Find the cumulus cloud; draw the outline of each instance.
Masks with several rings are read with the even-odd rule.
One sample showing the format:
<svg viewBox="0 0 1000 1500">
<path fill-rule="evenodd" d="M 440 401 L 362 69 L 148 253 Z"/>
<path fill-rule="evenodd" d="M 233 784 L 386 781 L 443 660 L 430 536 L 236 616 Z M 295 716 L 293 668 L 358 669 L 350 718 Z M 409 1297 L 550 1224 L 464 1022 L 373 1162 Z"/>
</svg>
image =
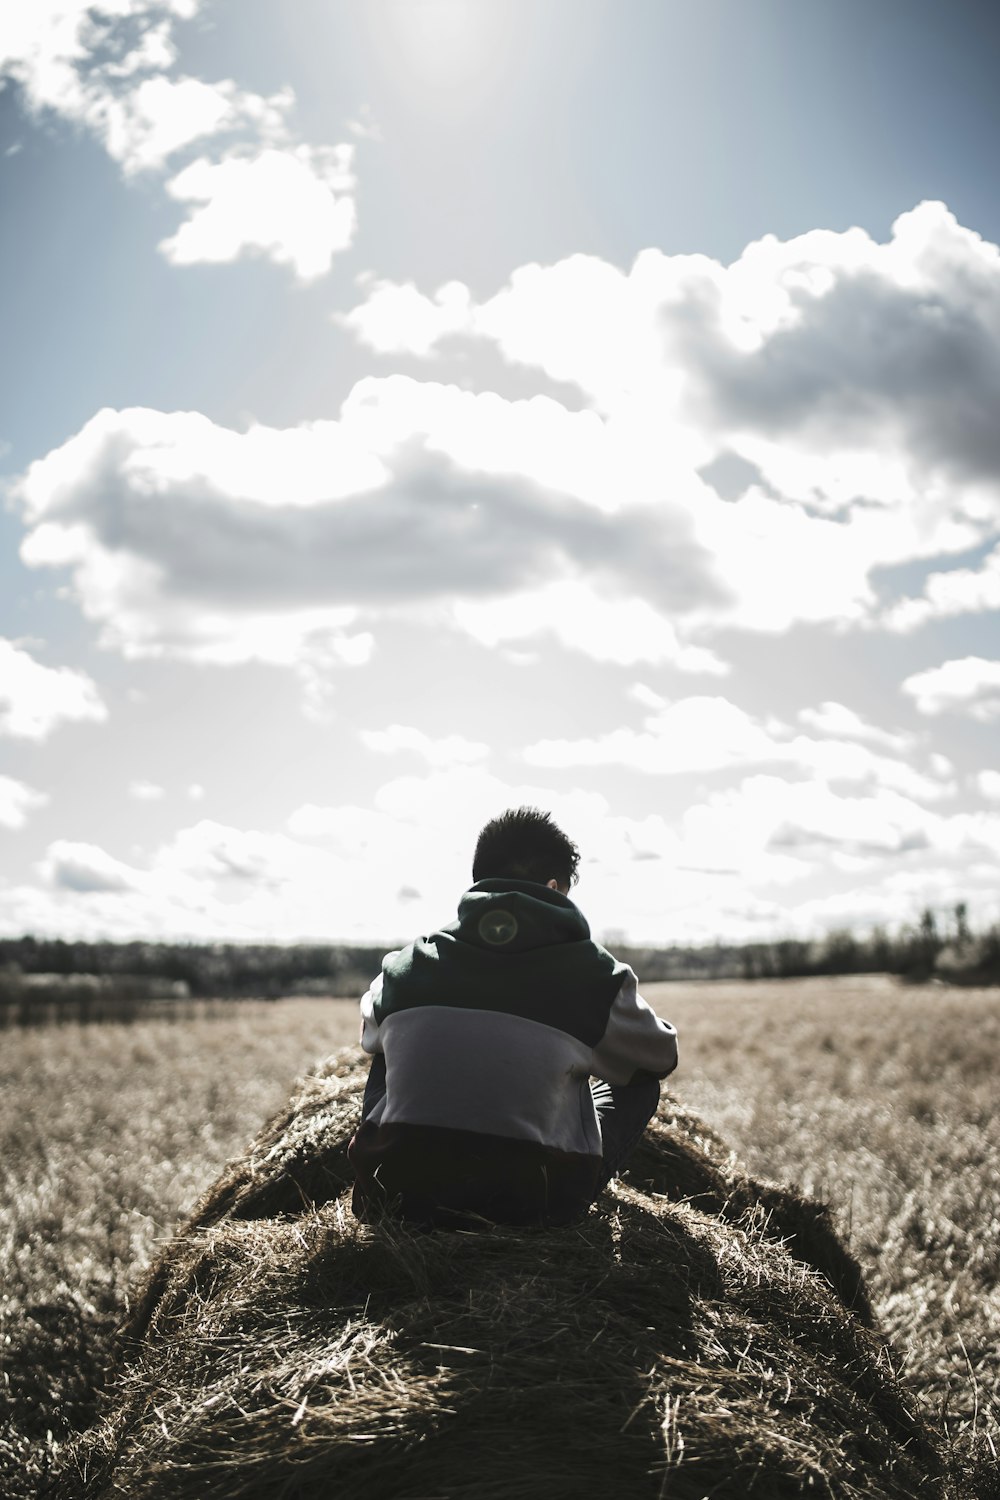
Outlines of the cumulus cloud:
<svg viewBox="0 0 1000 1500">
<path fill-rule="evenodd" d="M 0 774 L 0 826 L 13 830 L 21 828 L 33 812 L 49 801 L 47 795 L 16 779 Z"/>
<path fill-rule="evenodd" d="M 351 571 L 351 558 L 337 558 L 337 504 L 346 483 L 356 485 L 356 506 L 381 466 L 342 438 L 334 424 L 318 424 L 275 443 L 276 434 L 257 427 L 244 436 L 224 431 L 196 414 L 100 413 L 69 443 L 30 468 L 20 491 L 32 528 L 22 553 L 29 565 L 70 567 L 83 612 L 103 626 L 105 640 L 132 656 L 170 655 L 225 664 L 255 659 L 293 666 L 305 655 L 320 669 L 365 660 L 371 638 L 349 632 L 356 613 L 336 585 Z M 362 550 L 371 536 L 369 532 L 354 545 Z"/>
<path fill-rule="evenodd" d="M 874 606 L 870 556 L 851 522 L 825 517 L 751 486 L 735 505 L 723 499 L 656 436 L 586 411 L 570 412 L 549 397 L 516 400 L 397 376 L 359 381 L 337 418 L 278 431 L 253 423 L 245 433 L 226 430 L 197 414 L 134 410 L 100 412 L 76 435 L 30 468 L 17 487 L 30 530 L 21 555 L 31 565 L 70 568 L 77 599 L 109 643 L 132 655 L 166 654 L 219 662 L 259 659 L 292 664 L 306 657 L 361 662 L 373 649 L 372 622 L 382 614 L 427 610 L 486 645 L 524 644 L 548 637 L 603 662 L 665 664 L 686 672 L 725 674 L 728 663 L 711 647 L 712 634 L 731 627 L 779 632 L 798 622 L 844 624 L 868 619 Z M 313 685 L 314 712 L 324 710 L 323 668 Z"/>
<path fill-rule="evenodd" d="M 132 44 L 127 37 L 119 37 L 118 45 L 114 47 L 114 37 L 110 38 L 115 56 L 104 63 L 104 71 L 108 77 L 126 79 L 145 72 L 166 72 L 177 59 L 177 50 L 172 37 L 172 20 L 169 16 L 165 19 L 146 24 Z"/>
<path fill-rule="evenodd" d="M 554 578 L 587 575 L 592 588 L 646 593 L 650 608 L 638 609 L 621 600 L 595 606 L 620 639 L 630 628 L 654 642 L 631 650 L 640 660 L 684 655 L 662 612 L 679 616 L 719 592 L 710 555 L 691 541 L 689 519 L 671 510 L 618 515 L 522 473 L 463 468 L 448 450 L 449 440 L 464 441 L 461 416 L 502 431 L 516 427 L 524 406 L 439 387 L 429 409 L 400 408 L 394 383 L 385 408 L 379 382 L 367 392 L 376 405 L 378 438 L 372 441 L 372 402 L 355 393 L 340 422 L 318 422 L 282 433 L 254 425 L 245 435 L 226 431 L 197 415 L 139 410 L 100 413 L 74 438 L 31 466 L 16 489 L 30 529 L 21 553 L 28 565 L 71 568 L 76 595 L 88 617 L 102 625 L 103 640 L 132 656 L 165 654 L 218 662 L 258 659 L 290 663 L 338 641 L 343 659 L 362 659 L 366 632 L 351 632 L 360 612 L 443 605 L 453 614 L 453 600 L 488 599 L 541 586 Z M 698 670 L 721 670 L 705 650 L 685 662 Z M 560 602 L 585 610 L 588 596 L 570 591 Z M 487 634 L 490 625 L 470 616 L 465 628 Z M 497 636 L 509 633 L 508 625 L 492 621 Z"/>
<path fill-rule="evenodd" d="M 509 784 L 478 766 L 460 766 L 397 779 L 380 788 L 370 807 L 303 805 L 288 820 L 291 835 L 318 844 L 359 872 L 388 868 L 418 885 L 423 899 L 402 917 L 415 931 L 422 921 L 437 924 L 454 899 L 456 887 L 468 879 L 475 835 L 482 823 L 507 807 L 525 804 L 547 807 L 583 849 L 580 887 L 573 894 L 599 929 L 612 926 L 655 941 L 716 938 L 721 928 L 744 937 L 790 931 L 802 900 L 812 899 L 817 875 L 846 874 L 859 891 L 858 912 L 862 920 L 904 920 L 911 914 L 914 897 L 944 869 L 952 868 L 970 890 L 995 890 L 995 849 L 1000 846 L 1000 815 L 943 813 L 888 785 L 832 786 L 812 778 L 792 782 L 782 774 L 757 772 L 687 808 L 673 820 L 656 811 L 639 817 L 623 816 L 602 794 L 569 786 L 564 776 L 555 784 Z M 910 873 L 915 883 L 887 898 L 880 894 L 882 882 L 902 870 Z M 993 871 L 992 883 L 968 874 L 977 861 Z M 431 866 L 426 857 L 432 843 L 438 857 Z"/>
<path fill-rule="evenodd" d="M 914 698 L 918 710 L 924 714 L 963 713 L 985 723 L 1000 719 L 1000 661 L 973 656 L 946 661 L 940 666 L 910 675 L 901 685 L 903 691 Z"/>
<path fill-rule="evenodd" d="M 204 661 L 363 662 L 373 648 L 378 619 L 388 613 L 443 620 L 488 646 L 527 645 L 549 638 L 600 661 L 723 675 L 729 665 L 713 639 L 730 628 L 780 633 L 802 623 L 844 629 L 881 621 L 879 569 L 984 543 L 997 527 L 999 483 L 984 437 L 973 464 L 952 384 L 933 385 L 967 333 L 985 386 L 992 378 L 978 329 L 1000 327 L 1000 256 L 935 204 L 902 216 L 885 246 L 859 231 L 753 244 L 733 265 L 646 251 L 627 274 L 590 256 L 518 270 L 498 296 L 479 304 L 453 283 L 430 298 L 380 282 L 347 321 L 373 347 L 433 351 L 447 335 L 488 340 L 510 361 L 578 385 L 590 405 L 573 412 L 546 396 L 517 401 L 400 376 L 359 381 L 334 421 L 231 433 L 191 413 L 105 412 L 30 470 L 19 487 L 31 531 L 22 554 L 30 564 L 70 568 L 75 594 L 108 643 L 132 655 L 174 654 Z M 270 148 L 192 164 L 178 179 L 205 187 L 192 218 L 172 240 L 171 254 L 216 257 L 248 251 L 283 259 L 305 278 L 329 264 L 330 234 L 295 230 L 297 211 L 259 219 L 255 192 L 226 187 L 263 168 L 305 186 L 319 159 L 313 148 Z M 913 368 L 894 407 L 895 363 L 862 363 L 836 340 L 860 307 Z M 327 666 L 308 679 L 310 713 L 327 712 Z M 866 738 L 842 722 L 841 738 Z M 812 396 L 803 404 L 794 373 Z"/>
<path fill-rule="evenodd" d="M 448 335 L 474 332 L 473 306 L 469 289 L 460 282 L 447 283 L 431 298 L 420 293 L 412 283 L 400 284 L 376 280 L 370 283 L 365 302 L 348 313 L 335 316 L 335 321 L 353 332 L 366 346 L 379 353 L 407 353 L 419 356 L 429 355 Z"/>
<path fill-rule="evenodd" d="M 292 268 L 301 281 L 310 280 L 329 272 L 333 257 L 351 243 L 356 225 L 350 146 L 314 147 L 305 145 L 283 150 L 268 148 L 251 154 L 231 155 L 216 163 L 204 158 L 191 163 L 167 185 L 172 198 L 196 205 L 186 222 L 159 246 L 168 260 L 177 265 L 231 262 L 248 251 Z"/>
<path fill-rule="evenodd" d="M 238 939 L 355 938 L 378 941 L 408 933 L 414 916 L 414 898 L 385 883 L 385 869 L 370 867 L 352 850 L 348 854 L 274 832 L 230 826 L 207 819 L 181 830 L 150 854 L 127 864 L 97 844 L 55 841 L 38 867 L 43 885 L 6 890 L 0 929 L 14 932 L 27 921 L 32 930 L 79 936 L 230 938 Z"/>
<path fill-rule="evenodd" d="M 1000 815 L 941 812 L 887 786 L 858 791 L 759 773 L 721 790 L 685 812 L 679 825 L 686 859 L 694 871 L 716 871 L 715 896 L 721 906 L 734 884 L 773 902 L 756 916 L 749 905 L 744 913 L 744 932 L 816 933 L 844 923 L 857 929 L 878 922 L 896 925 L 911 920 L 922 904 L 971 898 L 984 914 L 996 910 L 996 852 L 1000 844 Z"/>
<path fill-rule="evenodd" d="M 930 846 L 928 828 L 934 824 L 934 816 L 905 796 L 885 787 L 863 794 L 844 792 L 813 781 L 794 781 L 761 772 L 719 791 L 686 810 L 681 819 L 682 859 L 687 868 L 745 881 L 751 889 L 805 885 L 816 873 L 847 869 L 853 875 L 877 862 L 891 861 Z"/>
<path fill-rule="evenodd" d="M 453 606 L 453 617 L 466 632 L 487 646 L 552 636 L 566 649 L 580 651 L 597 661 L 628 665 L 640 662 L 671 665 L 682 671 L 720 676 L 728 674 L 729 665 L 710 649 L 684 643 L 665 614 L 640 597 L 604 597 L 592 587 L 579 580 L 566 580 L 496 599 L 460 601 Z"/>
<path fill-rule="evenodd" d="M 1000 546 L 996 546 L 985 558 L 980 568 L 958 568 L 930 573 L 921 596 L 905 599 L 884 612 L 883 623 L 893 630 L 903 632 L 912 630 L 932 620 L 1000 609 Z"/>
<path fill-rule="evenodd" d="M 479 303 L 458 283 L 427 297 L 412 286 L 377 282 L 344 321 L 370 348 L 428 354 L 455 337 L 490 341 L 509 361 L 577 385 L 611 432 L 626 434 L 643 459 L 667 449 L 707 476 L 722 459 L 756 476 L 729 505 L 711 493 L 689 496 L 698 539 L 710 547 L 731 593 L 736 623 L 777 630 L 798 619 L 869 621 L 878 614 L 872 571 L 880 566 L 973 548 L 994 535 L 1000 522 L 1000 439 L 994 416 L 1000 392 L 1000 253 L 936 203 L 925 203 L 896 220 L 890 242 L 881 245 L 858 228 L 839 234 L 818 230 L 786 242 L 766 236 L 726 267 L 707 257 L 643 252 L 627 274 L 590 255 L 520 268 L 497 295 Z M 979 608 L 993 597 L 992 571 L 979 584 Z M 976 592 L 972 579 L 950 584 Z"/>
<path fill-rule="evenodd" d="M 107 710 L 92 679 L 85 673 L 65 667 L 53 668 L 43 665 L 16 641 L 0 638 L 0 734 L 32 740 L 43 740 L 60 724 L 72 722 L 101 722 L 107 718 Z"/>
<path fill-rule="evenodd" d="M 354 236 L 355 218 L 350 145 L 318 146 L 294 143 L 288 117 L 296 100 L 288 87 L 266 97 L 240 88 L 232 78 L 209 82 L 190 76 L 168 76 L 176 61 L 173 23 L 196 15 L 200 0 L 105 0 L 95 7 L 86 0 L 49 0 L 39 4 L 7 6 L 0 17 L 0 76 L 15 78 L 31 111 L 54 113 L 92 132 L 126 175 L 164 171 L 172 158 L 199 142 L 229 143 L 221 158 L 205 157 L 189 164 L 166 185 L 171 197 L 193 206 L 187 219 L 159 247 L 175 265 L 228 262 L 247 252 L 291 267 L 303 281 L 323 274 Z"/>
<path fill-rule="evenodd" d="M 816 708 L 807 707 L 800 711 L 798 718 L 807 726 L 827 736 L 867 740 L 897 752 L 904 752 L 912 746 L 912 736 L 904 733 L 892 733 L 867 722 L 853 710 L 841 703 L 829 700 L 819 704 Z"/>
<path fill-rule="evenodd" d="M 42 891 L 16 890 L 11 893 L 12 907 L 33 913 L 36 927 L 90 936 L 218 936 L 271 938 L 303 936 L 326 930 L 317 918 L 342 874 L 328 855 L 279 834 L 236 828 L 209 820 L 179 830 L 169 842 L 133 863 L 126 863 L 98 845 L 59 840 L 50 845 L 40 865 Z"/>
<path fill-rule="evenodd" d="M 169 79 L 165 76 L 177 59 L 171 30 L 175 21 L 196 15 L 200 0 L 108 0 L 97 6 L 86 0 L 42 0 L 38 4 L 5 6 L 0 20 L 0 72 L 20 84 L 27 106 L 36 113 L 51 112 L 93 131 L 109 153 L 128 172 L 161 167 L 171 154 L 194 140 L 238 124 L 242 118 L 259 116 L 264 101 L 240 92 L 230 80 L 211 85 L 192 78 Z M 153 75 L 134 82 L 143 73 Z"/>
<path fill-rule="evenodd" d="M 522 266 L 498 294 L 477 306 L 463 285 L 453 282 L 429 299 L 410 287 L 378 281 L 345 321 L 373 348 L 418 351 L 458 332 L 493 340 L 511 361 L 543 369 L 555 379 L 575 382 L 605 410 L 632 403 L 651 383 L 670 408 L 695 412 L 705 427 L 755 435 L 763 441 L 752 462 L 778 460 L 767 440 L 779 440 L 815 501 L 835 508 L 860 496 L 891 502 L 891 484 L 902 475 L 884 469 L 877 445 L 890 438 L 890 452 L 962 475 L 998 476 L 1000 447 L 993 418 L 1000 382 L 1000 252 L 960 225 L 943 204 L 928 202 L 897 218 L 890 242 L 881 245 L 857 227 L 843 233 L 815 230 L 784 243 L 771 235 L 753 243 L 728 268 L 705 256 L 644 251 L 627 274 L 593 256 L 575 255 L 552 266 Z M 837 461 L 866 457 L 870 467 L 867 485 L 841 472 Z"/>
<path fill-rule="evenodd" d="M 635 696 L 650 707 L 641 730 L 622 725 L 600 736 L 575 740 L 541 740 L 526 748 L 524 755 L 529 764 L 551 768 L 619 766 L 657 776 L 704 773 L 759 764 L 781 764 L 795 772 L 829 783 L 869 782 L 924 799 L 934 800 L 953 795 L 956 790 L 947 761 L 931 762 L 931 773 L 921 773 L 906 760 L 883 755 L 863 744 L 842 738 L 818 739 L 797 733 L 778 721 L 763 722 L 723 697 L 699 695 L 669 702 L 644 691 Z"/>
<path fill-rule="evenodd" d="M 560 769 L 576 766 L 620 765 L 654 774 L 681 774 L 692 771 L 710 771 L 775 756 L 775 741 L 766 729 L 743 710 L 721 697 L 695 696 L 665 705 L 648 716 L 643 731 L 621 726 L 598 737 L 575 740 L 542 740 L 526 748 L 525 757 L 530 764 Z"/>
<path fill-rule="evenodd" d="M 449 919 L 460 891 L 471 881 L 471 865 L 476 836 L 483 823 L 507 808 L 524 804 L 546 807 L 583 848 L 580 895 L 584 910 L 601 927 L 628 911 L 632 928 L 638 932 L 662 922 L 663 903 L 690 897 L 690 878 L 675 873 L 665 863 L 652 878 L 650 871 L 677 847 L 677 835 L 658 813 L 635 819 L 619 815 L 603 795 L 569 786 L 506 782 L 478 764 L 434 768 L 429 774 L 400 776 L 379 788 L 370 805 L 302 806 L 288 819 L 289 834 L 320 846 L 354 872 L 350 879 L 373 903 L 368 922 L 378 921 L 374 913 L 386 910 L 390 891 L 383 878 L 371 873 L 390 870 L 421 894 L 397 913 L 398 928 L 407 935 Z M 351 910 L 358 905 L 352 891 Z"/>
<path fill-rule="evenodd" d="M 129 173 L 163 169 L 170 157 L 196 141 L 249 128 L 264 139 L 280 140 L 287 135 L 287 115 L 295 98 L 288 89 L 268 98 L 240 90 L 232 79 L 209 84 L 192 77 L 171 78 L 156 76 L 146 79 L 122 95 L 103 94 L 90 110 L 90 123 L 100 131 L 107 153 Z"/>
<path fill-rule="evenodd" d="M 42 865 L 43 878 L 54 888 L 78 894 L 107 893 L 118 893 L 134 890 L 138 877 L 134 869 L 111 856 L 98 846 L 87 843 L 59 840 L 50 845 Z"/>
<path fill-rule="evenodd" d="M 98 6 L 90 0 L 40 0 L 32 5 L 7 5 L 0 14 L 0 72 L 14 78 L 22 87 L 30 107 L 85 120 L 93 98 L 87 83 L 99 52 L 108 51 L 113 71 L 126 76 L 144 66 L 165 67 L 175 60 L 170 30 L 174 18 L 190 18 L 199 10 L 199 0 L 106 0 Z"/>
<path fill-rule="evenodd" d="M 860 915 L 903 920 L 916 898 L 950 870 L 960 872 L 967 895 L 996 888 L 975 871 L 994 872 L 1000 845 L 1000 814 L 945 814 L 925 808 L 891 788 L 841 789 L 759 773 L 686 809 L 675 821 L 655 811 L 638 817 L 621 815 L 602 794 L 565 784 L 507 783 L 480 766 L 460 763 L 384 783 L 366 805 L 300 806 L 283 833 L 236 827 L 206 819 L 179 831 L 156 850 L 126 862 L 97 845 L 56 841 L 41 864 L 42 887 L 7 889 L 0 926 L 79 935 L 334 938 L 397 942 L 450 919 L 458 896 L 468 883 L 475 837 L 483 822 L 508 807 L 526 804 L 547 807 L 583 849 L 580 887 L 573 892 L 598 933 L 616 926 L 641 942 L 718 937 L 719 929 L 746 936 L 785 932 L 802 899 L 813 899 L 816 875 L 845 870 L 858 893 Z M 889 883 L 904 875 L 909 885 Z"/>
<path fill-rule="evenodd" d="M 989 801 L 1000 802 L 1000 771 L 992 769 L 986 769 L 976 774 L 975 784 L 980 794 Z"/>
</svg>

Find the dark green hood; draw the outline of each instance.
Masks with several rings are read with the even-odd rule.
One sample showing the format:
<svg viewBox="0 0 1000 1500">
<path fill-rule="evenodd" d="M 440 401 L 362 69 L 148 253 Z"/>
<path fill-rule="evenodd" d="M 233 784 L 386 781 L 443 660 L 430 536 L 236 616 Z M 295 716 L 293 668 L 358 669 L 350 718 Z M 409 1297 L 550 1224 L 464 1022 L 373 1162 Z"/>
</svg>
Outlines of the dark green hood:
<svg viewBox="0 0 1000 1500">
<path fill-rule="evenodd" d="M 592 939 L 585 917 L 566 895 L 538 883 L 495 877 L 477 883 L 460 899 L 458 921 L 388 957 L 383 964 L 383 992 L 376 1006 L 376 1021 L 414 1006 L 428 1005 L 499 1011 L 567 1029 L 589 1045 L 595 1045 L 605 1029 L 610 1006 L 628 970 Z"/>
<path fill-rule="evenodd" d="M 477 882 L 460 900 L 457 920 L 442 931 L 461 942 L 488 949 L 495 954 L 513 954 L 561 943 L 574 943 L 590 940 L 590 930 L 585 918 L 568 896 L 541 884 L 494 877 Z"/>
</svg>

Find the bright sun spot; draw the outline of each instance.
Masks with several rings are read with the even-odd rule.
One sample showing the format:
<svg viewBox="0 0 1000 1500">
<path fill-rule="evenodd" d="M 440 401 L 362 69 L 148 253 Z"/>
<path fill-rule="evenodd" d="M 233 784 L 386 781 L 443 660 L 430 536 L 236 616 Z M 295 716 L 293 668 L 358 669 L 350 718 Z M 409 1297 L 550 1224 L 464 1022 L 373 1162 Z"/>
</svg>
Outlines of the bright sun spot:
<svg viewBox="0 0 1000 1500">
<path fill-rule="evenodd" d="M 478 102 L 502 73 L 516 33 L 516 9 L 503 0 L 383 0 L 365 11 L 381 61 L 395 73 L 401 89 L 411 87 L 446 107 L 464 107 Z"/>
</svg>

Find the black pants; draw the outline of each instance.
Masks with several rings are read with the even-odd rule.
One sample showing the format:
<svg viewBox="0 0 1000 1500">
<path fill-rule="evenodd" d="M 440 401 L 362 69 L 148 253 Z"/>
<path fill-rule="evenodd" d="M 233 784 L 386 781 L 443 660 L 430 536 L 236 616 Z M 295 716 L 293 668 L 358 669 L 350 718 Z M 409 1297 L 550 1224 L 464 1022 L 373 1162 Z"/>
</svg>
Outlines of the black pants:
<svg viewBox="0 0 1000 1500">
<path fill-rule="evenodd" d="M 595 1192 L 595 1197 L 621 1169 L 657 1109 L 660 1093 L 660 1080 L 651 1074 L 639 1073 L 629 1084 L 613 1085 L 600 1080 L 592 1080 L 590 1085 L 601 1131 L 602 1145 L 602 1165 Z M 385 1060 L 383 1054 L 376 1054 L 372 1061 L 363 1101 L 362 1118 L 366 1119 L 386 1092 Z"/>
</svg>

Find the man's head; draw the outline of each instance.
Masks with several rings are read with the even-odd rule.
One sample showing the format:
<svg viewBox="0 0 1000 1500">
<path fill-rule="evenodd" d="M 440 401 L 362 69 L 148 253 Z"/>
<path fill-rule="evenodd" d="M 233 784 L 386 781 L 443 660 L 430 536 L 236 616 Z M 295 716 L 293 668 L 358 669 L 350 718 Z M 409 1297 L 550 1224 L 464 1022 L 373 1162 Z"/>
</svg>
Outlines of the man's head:
<svg viewBox="0 0 1000 1500">
<path fill-rule="evenodd" d="M 486 824 L 480 832 L 473 862 L 473 880 L 477 882 L 486 878 L 507 877 L 556 886 L 565 893 L 576 880 L 580 855 L 576 845 L 560 830 L 547 813 L 527 806 L 506 811 Z"/>
</svg>

